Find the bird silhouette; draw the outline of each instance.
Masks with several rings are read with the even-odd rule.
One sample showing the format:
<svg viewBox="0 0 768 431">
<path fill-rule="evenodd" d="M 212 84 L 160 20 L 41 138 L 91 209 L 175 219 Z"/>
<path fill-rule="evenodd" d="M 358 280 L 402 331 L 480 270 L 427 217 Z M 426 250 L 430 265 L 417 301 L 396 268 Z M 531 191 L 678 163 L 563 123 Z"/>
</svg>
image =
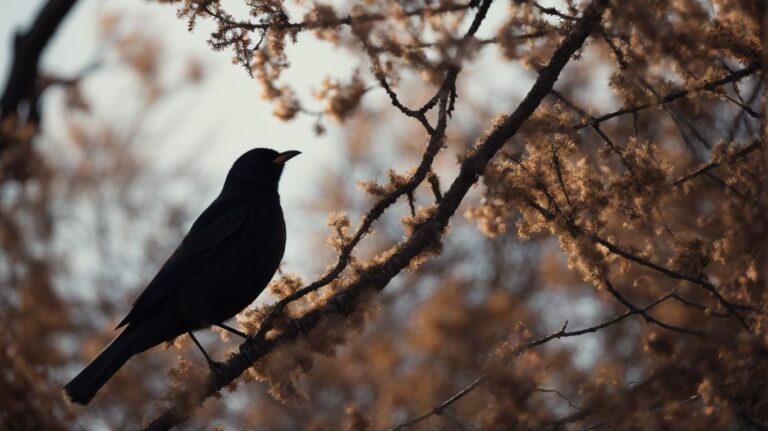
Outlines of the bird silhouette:
<svg viewBox="0 0 768 431">
<path fill-rule="evenodd" d="M 126 327 L 91 363 L 63 388 L 70 401 L 86 405 L 97 392 L 132 356 L 164 342 L 170 342 L 186 332 L 203 352 L 209 364 L 215 370 L 215 365 L 191 332 L 216 325 L 245 337 L 245 334 L 223 324 L 255 300 L 273 277 L 283 257 L 286 239 L 286 230 L 278 192 L 278 184 L 286 161 L 301 153 L 297 151 L 279 152 L 258 147 L 243 154 L 230 169 L 220 194 L 198 218 L 182 241 L 134 303 L 130 311 L 117 328 Z"/>
</svg>

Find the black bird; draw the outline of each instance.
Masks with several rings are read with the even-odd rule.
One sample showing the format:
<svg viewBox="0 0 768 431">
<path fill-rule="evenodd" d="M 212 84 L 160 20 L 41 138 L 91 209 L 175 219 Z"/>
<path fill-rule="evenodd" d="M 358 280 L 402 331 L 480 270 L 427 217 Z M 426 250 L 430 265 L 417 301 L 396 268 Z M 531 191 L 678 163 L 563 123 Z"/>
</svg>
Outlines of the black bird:
<svg viewBox="0 0 768 431">
<path fill-rule="evenodd" d="M 278 184 L 286 161 L 301 153 L 297 151 L 276 152 L 270 149 L 259 148 L 248 151 L 237 160 L 229 171 L 221 193 L 198 218 L 180 244 L 134 303 L 131 310 L 117 327 L 126 327 L 87 367 L 63 388 L 70 400 L 80 404 L 87 404 L 97 392 L 132 356 L 164 342 L 170 342 L 180 335 L 188 333 L 202 351 L 211 367 L 216 366 L 194 337 L 191 332 L 216 325 L 245 337 L 246 335 L 223 324 L 255 300 L 273 277 L 283 257 L 286 239 L 285 225 L 278 192 Z"/>
</svg>

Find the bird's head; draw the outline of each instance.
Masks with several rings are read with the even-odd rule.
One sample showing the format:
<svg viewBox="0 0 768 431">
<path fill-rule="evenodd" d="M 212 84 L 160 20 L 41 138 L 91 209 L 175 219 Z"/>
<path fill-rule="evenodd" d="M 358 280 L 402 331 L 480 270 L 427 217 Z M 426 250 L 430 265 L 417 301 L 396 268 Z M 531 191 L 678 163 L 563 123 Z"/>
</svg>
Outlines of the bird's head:
<svg viewBox="0 0 768 431">
<path fill-rule="evenodd" d="M 236 160 L 229 172 L 225 184 L 225 188 L 229 185 L 233 186 L 237 184 L 253 185 L 258 184 L 269 187 L 277 188 L 284 166 L 287 161 L 301 153 L 295 150 L 287 151 L 281 153 L 271 149 L 263 148 L 257 148 L 248 151 Z"/>
</svg>

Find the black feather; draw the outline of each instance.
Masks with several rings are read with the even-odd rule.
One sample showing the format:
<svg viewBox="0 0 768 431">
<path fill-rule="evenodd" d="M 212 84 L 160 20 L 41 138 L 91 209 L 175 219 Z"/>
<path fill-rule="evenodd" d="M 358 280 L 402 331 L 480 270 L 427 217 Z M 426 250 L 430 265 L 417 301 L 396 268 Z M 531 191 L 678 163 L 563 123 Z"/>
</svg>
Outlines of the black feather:
<svg viewBox="0 0 768 431">
<path fill-rule="evenodd" d="M 278 191 L 278 185 L 284 162 L 298 152 L 279 153 L 268 149 L 256 149 L 248 152 L 238 159 L 230 170 L 221 193 L 198 218 L 180 244 L 134 303 L 131 310 L 117 327 L 125 327 L 122 333 L 95 358 L 83 371 L 64 387 L 64 391 L 73 402 L 87 404 L 99 390 L 130 357 L 164 342 L 169 342 L 182 334 L 225 321 L 249 305 L 264 289 L 276 272 L 284 253 L 286 232 Z"/>
</svg>

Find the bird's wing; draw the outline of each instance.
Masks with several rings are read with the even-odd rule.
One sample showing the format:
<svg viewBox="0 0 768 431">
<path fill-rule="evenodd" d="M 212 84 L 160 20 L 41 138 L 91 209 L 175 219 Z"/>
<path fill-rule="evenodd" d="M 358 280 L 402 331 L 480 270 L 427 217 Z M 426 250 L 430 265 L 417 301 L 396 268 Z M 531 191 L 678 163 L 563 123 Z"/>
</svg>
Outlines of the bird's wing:
<svg viewBox="0 0 768 431">
<path fill-rule="evenodd" d="M 234 198 L 216 199 L 198 218 L 188 233 L 154 278 L 147 286 L 134 303 L 129 313 L 117 327 L 121 327 L 140 318 L 145 312 L 175 289 L 194 276 L 214 257 L 236 237 L 244 227 L 248 218 L 248 208 L 246 200 Z"/>
</svg>

